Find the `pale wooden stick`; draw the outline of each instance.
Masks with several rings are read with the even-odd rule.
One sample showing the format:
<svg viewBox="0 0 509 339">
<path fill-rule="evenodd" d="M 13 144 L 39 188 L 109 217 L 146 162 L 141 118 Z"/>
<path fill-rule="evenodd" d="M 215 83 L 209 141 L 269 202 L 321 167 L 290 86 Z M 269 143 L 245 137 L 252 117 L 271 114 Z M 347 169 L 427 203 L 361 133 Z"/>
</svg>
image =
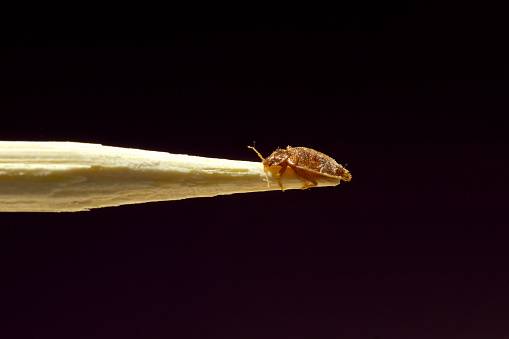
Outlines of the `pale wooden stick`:
<svg viewBox="0 0 509 339">
<path fill-rule="evenodd" d="M 95 208 L 156 201 L 175 200 L 198 197 L 212 197 L 217 195 L 275 190 L 280 190 L 277 181 L 277 170 L 272 170 L 267 173 L 270 186 L 266 182 L 266 175 L 261 162 L 240 161 L 184 155 L 73 142 L 44 142 L 0 141 L 0 211 L 48 212 L 81 211 Z M 304 183 L 289 169 L 282 178 L 285 189 L 301 189 Z M 319 181 L 318 186 L 333 186 L 339 184 L 339 180 L 325 178 Z M 253 154 L 245 152 L 247 157 Z"/>
</svg>

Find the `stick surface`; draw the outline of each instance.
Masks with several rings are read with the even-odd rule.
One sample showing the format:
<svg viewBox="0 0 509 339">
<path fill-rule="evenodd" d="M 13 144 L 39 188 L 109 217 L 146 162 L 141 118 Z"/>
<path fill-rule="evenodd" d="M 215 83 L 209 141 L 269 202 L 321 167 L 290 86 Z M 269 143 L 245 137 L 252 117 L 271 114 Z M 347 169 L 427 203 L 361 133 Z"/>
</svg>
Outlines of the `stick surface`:
<svg viewBox="0 0 509 339">
<path fill-rule="evenodd" d="M 261 162 L 240 161 L 184 155 L 83 143 L 67 142 L 27 142 L 21 141 L 7 142 L 0 142 L 0 212 L 48 212 L 81 211 L 95 208 L 158 201 L 175 200 L 198 197 L 212 197 L 217 195 L 276 190 L 280 190 L 277 180 L 277 173 L 271 170 L 267 173 L 270 185 L 267 185 L 265 172 Z M 290 170 L 285 173 L 282 181 L 285 189 L 302 189 L 303 182 Z M 319 181 L 318 186 L 333 186 L 339 184 L 339 180 Z"/>
</svg>

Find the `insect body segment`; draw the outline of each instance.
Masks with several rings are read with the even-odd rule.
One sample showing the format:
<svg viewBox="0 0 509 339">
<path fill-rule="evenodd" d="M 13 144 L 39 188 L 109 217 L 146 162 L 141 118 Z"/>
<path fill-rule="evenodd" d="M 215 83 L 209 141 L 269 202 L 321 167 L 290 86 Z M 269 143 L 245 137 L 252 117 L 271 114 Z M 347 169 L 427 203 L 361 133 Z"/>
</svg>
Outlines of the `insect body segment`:
<svg viewBox="0 0 509 339">
<path fill-rule="evenodd" d="M 262 161 L 266 172 L 270 168 L 276 166 L 280 166 L 278 181 L 280 187 L 283 191 L 283 186 L 281 182 L 281 178 L 289 166 L 303 181 L 303 189 L 315 186 L 317 185 L 317 179 L 332 178 L 342 180 L 348 182 L 352 179 L 349 171 L 330 157 L 322 153 L 312 149 L 304 147 L 293 147 L 289 146 L 285 149 L 277 149 L 265 159 L 253 146 L 247 146 L 255 151 Z"/>
</svg>

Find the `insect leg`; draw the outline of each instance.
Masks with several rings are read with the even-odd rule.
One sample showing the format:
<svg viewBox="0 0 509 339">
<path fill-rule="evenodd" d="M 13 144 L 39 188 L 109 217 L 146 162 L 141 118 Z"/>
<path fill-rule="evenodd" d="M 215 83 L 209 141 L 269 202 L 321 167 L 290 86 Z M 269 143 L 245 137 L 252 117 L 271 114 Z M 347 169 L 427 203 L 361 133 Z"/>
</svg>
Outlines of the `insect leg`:
<svg viewBox="0 0 509 339">
<path fill-rule="evenodd" d="M 317 182 L 313 177 L 313 175 L 307 172 L 307 171 L 297 167 L 292 167 L 292 168 L 296 174 L 298 176 L 304 181 L 302 189 L 306 189 L 312 187 L 317 186 Z"/>
<path fill-rule="evenodd" d="M 283 187 L 281 179 L 287 168 L 287 164 L 285 163 L 284 163 L 280 165 L 281 167 L 281 168 L 278 173 L 279 174 L 278 179 L 278 183 L 282 191 L 284 191 L 284 187 Z"/>
<path fill-rule="evenodd" d="M 264 165 L 264 171 L 267 184 L 267 187 L 271 188 L 270 187 L 270 181 L 267 173 L 267 169 Z"/>
</svg>

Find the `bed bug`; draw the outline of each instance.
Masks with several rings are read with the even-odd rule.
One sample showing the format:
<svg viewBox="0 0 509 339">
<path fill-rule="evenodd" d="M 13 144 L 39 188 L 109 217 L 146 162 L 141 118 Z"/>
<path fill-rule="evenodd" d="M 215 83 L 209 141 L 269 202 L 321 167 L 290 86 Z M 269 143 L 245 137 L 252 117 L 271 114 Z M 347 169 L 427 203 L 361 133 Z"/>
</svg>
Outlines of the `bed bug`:
<svg viewBox="0 0 509 339">
<path fill-rule="evenodd" d="M 305 189 L 317 185 L 317 179 L 325 179 L 329 178 L 342 180 L 348 182 L 350 181 L 352 177 L 349 171 L 341 165 L 337 163 L 334 159 L 320 152 L 310 148 L 304 147 L 293 147 L 289 146 L 285 149 L 278 148 L 265 159 L 253 146 L 247 146 L 257 153 L 262 161 L 265 171 L 274 166 L 280 167 L 278 181 L 280 188 L 284 190 L 281 181 L 282 177 L 288 166 L 294 171 L 296 175 L 302 179 L 304 183 L 302 188 Z"/>
</svg>

